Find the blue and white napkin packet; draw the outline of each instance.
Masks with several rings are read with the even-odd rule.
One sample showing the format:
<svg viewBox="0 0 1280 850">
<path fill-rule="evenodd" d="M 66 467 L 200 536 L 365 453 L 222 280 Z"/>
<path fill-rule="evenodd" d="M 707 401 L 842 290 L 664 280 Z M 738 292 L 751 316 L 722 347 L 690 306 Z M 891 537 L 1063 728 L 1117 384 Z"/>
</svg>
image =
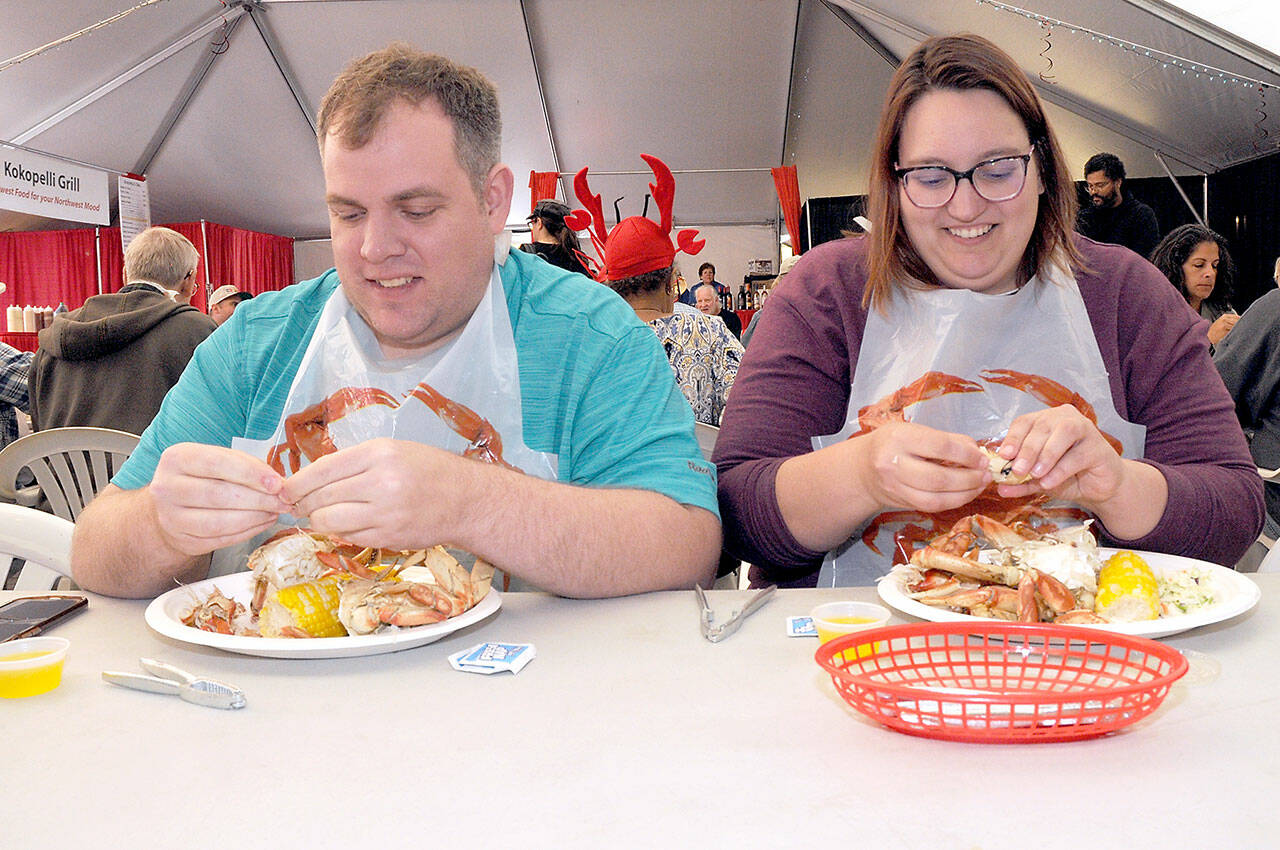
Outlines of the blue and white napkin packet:
<svg viewBox="0 0 1280 850">
<path fill-rule="evenodd" d="M 448 656 L 449 662 L 456 670 L 479 673 L 487 675 L 508 670 L 514 674 L 519 672 L 537 655 L 533 644 L 514 643 L 486 642 Z"/>
</svg>

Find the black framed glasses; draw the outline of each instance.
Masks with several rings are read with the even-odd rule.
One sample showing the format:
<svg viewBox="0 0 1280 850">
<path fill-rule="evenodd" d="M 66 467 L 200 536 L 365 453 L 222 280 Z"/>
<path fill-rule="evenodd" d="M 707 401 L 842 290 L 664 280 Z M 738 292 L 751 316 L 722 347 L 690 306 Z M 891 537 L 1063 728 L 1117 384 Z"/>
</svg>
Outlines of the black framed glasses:
<svg viewBox="0 0 1280 850">
<path fill-rule="evenodd" d="M 986 160 L 963 172 L 939 165 L 895 168 L 894 173 L 902 185 L 909 200 L 917 207 L 929 209 L 943 207 L 952 199 L 961 180 L 968 179 L 978 195 L 987 201 L 996 202 L 1011 200 L 1019 195 L 1024 187 L 1031 156 L 1031 151 L 1024 155 L 1006 156 Z"/>
</svg>

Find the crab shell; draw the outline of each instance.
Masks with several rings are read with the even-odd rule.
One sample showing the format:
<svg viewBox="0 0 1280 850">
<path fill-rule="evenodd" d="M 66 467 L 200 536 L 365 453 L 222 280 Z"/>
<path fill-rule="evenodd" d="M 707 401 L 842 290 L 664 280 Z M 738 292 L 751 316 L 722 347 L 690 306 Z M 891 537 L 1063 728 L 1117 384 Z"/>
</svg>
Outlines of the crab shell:
<svg viewBox="0 0 1280 850">
<path fill-rule="evenodd" d="M 1031 474 L 1017 475 L 1013 474 L 1013 461 L 1005 459 L 989 448 L 983 446 L 983 450 L 989 459 L 989 468 L 996 484 L 1024 484 L 1032 479 Z"/>
</svg>

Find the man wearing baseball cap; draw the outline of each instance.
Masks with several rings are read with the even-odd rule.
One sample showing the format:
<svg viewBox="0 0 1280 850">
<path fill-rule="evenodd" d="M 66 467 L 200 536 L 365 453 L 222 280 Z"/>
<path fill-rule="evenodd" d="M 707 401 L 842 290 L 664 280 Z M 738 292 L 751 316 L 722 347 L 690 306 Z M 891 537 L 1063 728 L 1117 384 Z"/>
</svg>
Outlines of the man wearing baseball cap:
<svg viewBox="0 0 1280 850">
<path fill-rule="evenodd" d="M 254 297 L 251 293 L 237 289 L 234 285 L 228 284 L 218 287 L 212 294 L 209 301 L 209 315 L 214 321 L 219 326 L 229 319 L 239 303 Z"/>
</svg>

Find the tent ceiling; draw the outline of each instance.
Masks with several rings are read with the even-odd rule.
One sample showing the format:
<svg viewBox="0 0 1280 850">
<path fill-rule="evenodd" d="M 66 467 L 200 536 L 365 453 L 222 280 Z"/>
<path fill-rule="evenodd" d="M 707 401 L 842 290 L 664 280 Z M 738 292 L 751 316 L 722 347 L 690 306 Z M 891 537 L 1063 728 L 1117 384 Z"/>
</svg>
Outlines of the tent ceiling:
<svg viewBox="0 0 1280 850">
<path fill-rule="evenodd" d="M 517 193 L 510 221 L 521 222 L 528 206 L 527 173 L 591 167 L 591 186 L 609 205 L 621 195 L 623 214 L 639 212 L 650 179 L 639 153 L 660 155 L 677 174 L 676 219 L 682 225 L 772 223 L 779 217 L 769 166 L 796 164 L 803 198 L 864 192 L 869 148 L 893 57 L 902 57 L 926 34 L 973 30 L 994 39 L 1020 62 L 1044 97 L 1073 169 L 1100 149 L 1119 153 L 1135 177 L 1164 174 L 1155 150 L 1176 173 L 1211 172 L 1276 150 L 1280 91 L 1200 78 L 1114 44 L 974 0 L 699 0 L 585 4 L 569 0 L 166 0 L 0 71 L 0 139 L 117 171 L 146 170 L 155 221 L 208 220 L 299 237 L 326 235 L 322 180 L 310 116 L 336 72 L 350 59 L 398 38 L 476 66 L 496 81 L 504 113 L 504 156 L 517 175 Z M 1023 0 L 1024 10 L 1280 86 L 1280 59 L 1154 0 Z M 128 0 L 15 0 L 5 17 L 23 24 L 0 29 L 0 58 L 18 55 L 117 14 Z M 58 224 L 0 212 L 0 229 Z"/>
</svg>

